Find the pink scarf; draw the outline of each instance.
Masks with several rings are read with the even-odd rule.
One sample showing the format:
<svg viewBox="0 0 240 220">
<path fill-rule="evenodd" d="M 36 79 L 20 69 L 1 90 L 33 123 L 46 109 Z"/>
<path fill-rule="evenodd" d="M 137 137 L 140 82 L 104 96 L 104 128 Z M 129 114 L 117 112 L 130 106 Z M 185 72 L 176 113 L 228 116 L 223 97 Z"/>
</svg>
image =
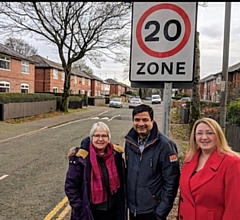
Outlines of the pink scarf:
<svg viewBox="0 0 240 220">
<path fill-rule="evenodd" d="M 106 190 L 103 184 L 103 180 L 102 173 L 100 166 L 98 163 L 97 154 L 92 142 L 90 144 L 90 161 L 92 166 L 91 173 L 91 191 L 92 203 L 95 204 L 101 203 L 107 201 L 107 195 Z M 112 195 L 113 194 L 116 193 L 118 188 L 120 187 L 120 182 L 115 163 L 115 159 L 113 153 L 113 144 L 109 143 L 106 148 L 107 152 L 103 155 L 99 155 L 105 162 L 106 167 L 108 172 L 109 180 L 110 191 Z"/>
</svg>

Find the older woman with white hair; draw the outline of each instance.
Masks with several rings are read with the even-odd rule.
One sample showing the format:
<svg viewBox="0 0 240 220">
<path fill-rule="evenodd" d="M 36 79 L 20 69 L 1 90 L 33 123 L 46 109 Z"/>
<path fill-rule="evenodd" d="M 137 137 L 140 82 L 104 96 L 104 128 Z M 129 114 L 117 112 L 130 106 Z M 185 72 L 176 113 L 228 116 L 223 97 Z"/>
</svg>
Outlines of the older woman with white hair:
<svg viewBox="0 0 240 220">
<path fill-rule="evenodd" d="M 82 140 L 80 148 L 71 148 L 69 151 L 67 156 L 69 160 L 69 167 L 66 175 L 65 186 L 65 192 L 69 200 L 70 205 L 72 209 L 71 214 L 71 220 L 120 220 L 126 220 L 125 188 L 124 183 L 124 161 L 122 155 L 124 148 L 118 145 L 114 145 L 111 141 L 111 135 L 109 127 L 104 122 L 98 122 L 93 124 L 88 137 Z"/>
</svg>

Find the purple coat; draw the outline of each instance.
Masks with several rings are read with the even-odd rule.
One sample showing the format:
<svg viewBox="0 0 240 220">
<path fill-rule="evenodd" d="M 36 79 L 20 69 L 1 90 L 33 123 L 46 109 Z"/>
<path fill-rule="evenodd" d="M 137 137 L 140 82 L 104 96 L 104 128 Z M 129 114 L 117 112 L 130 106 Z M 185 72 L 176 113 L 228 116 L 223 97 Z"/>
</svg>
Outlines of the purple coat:
<svg viewBox="0 0 240 220">
<path fill-rule="evenodd" d="M 68 170 L 66 174 L 65 185 L 65 192 L 68 198 L 71 208 L 71 220 L 93 220 L 91 213 L 90 206 L 90 171 L 91 167 L 90 165 L 89 150 L 89 146 L 90 138 L 88 137 L 81 142 L 81 147 L 76 149 L 76 154 L 69 159 L 69 166 Z M 126 213 L 125 190 L 125 182 L 124 180 L 125 176 L 124 165 L 124 161 L 122 155 L 124 148 L 114 145 L 114 154 L 116 165 L 120 180 L 120 188 L 117 193 L 116 210 L 117 211 L 116 220 L 126 220 Z"/>
</svg>

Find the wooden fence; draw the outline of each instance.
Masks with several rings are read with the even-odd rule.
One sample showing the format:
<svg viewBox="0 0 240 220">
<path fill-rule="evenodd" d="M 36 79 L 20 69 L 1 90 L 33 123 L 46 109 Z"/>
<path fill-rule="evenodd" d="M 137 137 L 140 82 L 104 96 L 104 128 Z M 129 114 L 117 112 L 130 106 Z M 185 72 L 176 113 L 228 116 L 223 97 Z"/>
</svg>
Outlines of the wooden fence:
<svg viewBox="0 0 240 220">
<path fill-rule="evenodd" d="M 57 105 L 57 101 L 55 100 L 49 100 L 51 101 L 32 102 L 14 103 L 0 104 L 0 120 L 6 120 L 15 118 L 19 118 L 24 117 L 36 115 L 53 111 L 56 111 Z"/>
<path fill-rule="evenodd" d="M 226 127 L 226 138 L 231 148 L 235 151 L 240 152 L 240 128 L 239 126 L 227 124 Z M 184 124 L 188 124 L 189 119 L 189 115 L 190 111 L 184 106 L 179 106 L 178 105 L 177 110 L 180 116 L 180 122 Z M 220 122 L 217 119 L 218 123 Z"/>
<path fill-rule="evenodd" d="M 239 126 L 227 124 L 226 127 L 226 137 L 228 141 L 228 143 L 233 150 L 239 152 L 240 152 L 240 128 Z"/>
</svg>

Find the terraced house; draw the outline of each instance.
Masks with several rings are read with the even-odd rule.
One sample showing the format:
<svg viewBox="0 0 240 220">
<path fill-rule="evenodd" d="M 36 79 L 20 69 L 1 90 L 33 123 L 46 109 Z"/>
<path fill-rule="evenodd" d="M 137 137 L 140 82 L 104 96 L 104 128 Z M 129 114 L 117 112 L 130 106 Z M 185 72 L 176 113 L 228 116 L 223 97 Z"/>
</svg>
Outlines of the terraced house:
<svg viewBox="0 0 240 220">
<path fill-rule="evenodd" d="M 5 46 L 2 44 L 0 44 L 0 92 L 24 93 L 34 93 L 35 91 L 35 86 L 34 82 L 35 78 L 35 64 L 31 59 L 20 54 L 14 51 L 9 49 Z"/>
<path fill-rule="evenodd" d="M 0 43 L 0 92 L 25 93 L 45 92 L 62 93 L 64 86 L 65 74 L 61 64 L 50 60 L 43 57 L 39 55 L 36 55 L 29 57 L 24 56 L 19 53 L 8 48 L 4 45 Z M 96 96 L 116 94 L 114 89 L 112 94 L 110 89 L 112 82 L 113 86 L 118 85 L 118 90 L 120 94 L 130 90 L 130 87 L 122 83 L 114 81 L 109 82 L 105 81 L 98 77 L 93 74 L 89 74 L 83 71 L 80 71 L 76 69 L 72 69 L 71 75 L 70 90 L 70 94 L 85 94 L 89 96 Z"/>
</svg>

